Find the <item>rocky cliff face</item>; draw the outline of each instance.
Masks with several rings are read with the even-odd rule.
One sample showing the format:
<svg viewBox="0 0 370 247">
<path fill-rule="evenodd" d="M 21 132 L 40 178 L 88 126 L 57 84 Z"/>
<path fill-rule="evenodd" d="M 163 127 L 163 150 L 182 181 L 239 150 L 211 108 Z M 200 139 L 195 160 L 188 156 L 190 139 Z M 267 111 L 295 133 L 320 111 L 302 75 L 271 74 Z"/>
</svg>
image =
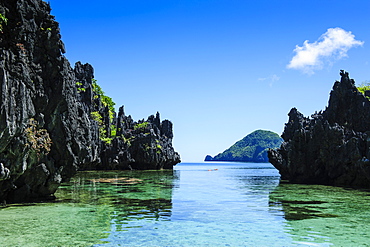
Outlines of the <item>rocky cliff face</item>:
<svg viewBox="0 0 370 247">
<path fill-rule="evenodd" d="M 170 168 L 181 160 L 179 156 L 172 148 L 172 123 L 167 120 L 160 122 L 159 115 L 149 117 L 148 121 L 134 122 L 130 116 L 126 117 L 122 107 L 117 117 L 105 104 L 101 94 L 94 89 L 93 69 L 90 65 L 77 63 L 73 70 L 68 61 L 63 55 L 65 51 L 61 38 L 58 24 L 50 14 L 50 5 L 40 0 L 0 0 L 0 99 L 1 103 L 0 114 L 0 201 L 21 201 L 51 198 L 61 182 L 70 178 L 79 169 L 153 169 Z M 116 133 L 112 132 L 113 125 Z"/>
<path fill-rule="evenodd" d="M 76 84 L 79 100 L 83 107 L 83 111 L 88 114 L 91 122 L 95 123 L 94 129 L 97 133 L 99 145 L 95 146 L 97 156 L 92 163 L 90 159 L 81 161 L 80 169 L 99 169 L 103 170 L 110 169 L 172 169 L 174 165 L 180 162 L 180 156 L 174 149 L 172 145 L 173 133 L 172 123 L 168 120 L 161 121 L 159 113 L 149 116 L 147 120 L 134 121 L 131 117 L 125 115 L 123 105 L 119 109 L 118 115 L 113 111 L 109 105 L 109 101 L 103 99 L 107 96 L 99 94 L 101 90 L 94 80 L 93 69 L 89 64 L 82 65 L 79 61 L 75 66 Z"/>
<path fill-rule="evenodd" d="M 315 113 L 309 118 L 303 116 L 297 109 L 293 108 L 289 113 L 289 120 L 282 135 L 284 141 L 280 148 L 276 150 L 268 150 L 269 161 L 279 170 L 282 179 L 295 183 L 307 183 L 362 187 L 366 188 L 370 188 L 370 101 L 361 93 L 356 89 L 354 80 L 349 78 L 348 72 L 341 71 L 341 81 L 336 81 L 331 92 L 328 106 L 324 112 Z"/>
</svg>

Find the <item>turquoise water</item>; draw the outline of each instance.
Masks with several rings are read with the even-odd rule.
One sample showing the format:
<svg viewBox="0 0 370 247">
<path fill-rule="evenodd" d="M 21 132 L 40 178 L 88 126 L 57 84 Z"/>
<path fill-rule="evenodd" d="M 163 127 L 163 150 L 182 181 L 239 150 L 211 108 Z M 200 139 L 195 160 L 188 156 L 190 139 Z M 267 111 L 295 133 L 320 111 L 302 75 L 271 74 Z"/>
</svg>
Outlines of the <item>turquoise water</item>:
<svg viewBox="0 0 370 247">
<path fill-rule="evenodd" d="M 370 246 L 370 192 L 358 190 L 326 186 L 279 184 L 279 173 L 269 164 L 241 163 L 207 163 L 191 164 L 181 163 L 172 171 L 137 171 L 81 172 L 70 182 L 63 185 L 56 194 L 58 200 L 52 203 L 18 204 L 0 208 L 0 246 L 125 246 Z"/>
</svg>

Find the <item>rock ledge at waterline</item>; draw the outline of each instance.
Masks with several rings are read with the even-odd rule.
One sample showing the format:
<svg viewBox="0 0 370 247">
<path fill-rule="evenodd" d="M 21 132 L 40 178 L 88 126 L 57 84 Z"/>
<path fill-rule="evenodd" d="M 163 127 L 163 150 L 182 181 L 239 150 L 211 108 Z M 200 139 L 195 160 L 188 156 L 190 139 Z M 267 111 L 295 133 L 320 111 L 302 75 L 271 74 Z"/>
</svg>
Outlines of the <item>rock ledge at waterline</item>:
<svg viewBox="0 0 370 247">
<path fill-rule="evenodd" d="M 279 171 L 283 180 L 288 180 L 293 183 L 321 184 L 370 188 L 370 101 L 356 88 L 354 80 L 349 78 L 348 72 L 340 71 L 341 81 L 336 81 L 330 94 L 328 106 L 325 111 L 313 114 L 310 118 L 305 117 L 294 107 L 288 114 L 289 120 L 282 135 L 284 141 L 278 150 L 269 150 L 268 154 L 269 160 Z"/>
<path fill-rule="evenodd" d="M 0 0 L 0 97 L 1 103 L 0 126 L 0 202 L 26 201 L 53 198 L 53 194 L 62 181 L 66 181 L 80 169 L 154 169 L 171 168 L 180 161 L 180 156 L 172 148 L 172 123 L 167 120 L 161 121 L 158 113 L 149 117 L 148 120 L 136 122 L 124 114 L 123 106 L 120 109 L 118 115 L 107 105 L 105 96 L 96 89 L 92 65 L 76 63 L 74 70 L 62 54 L 66 52 L 61 38 L 59 25 L 50 14 L 50 5 L 40 0 Z"/>
</svg>

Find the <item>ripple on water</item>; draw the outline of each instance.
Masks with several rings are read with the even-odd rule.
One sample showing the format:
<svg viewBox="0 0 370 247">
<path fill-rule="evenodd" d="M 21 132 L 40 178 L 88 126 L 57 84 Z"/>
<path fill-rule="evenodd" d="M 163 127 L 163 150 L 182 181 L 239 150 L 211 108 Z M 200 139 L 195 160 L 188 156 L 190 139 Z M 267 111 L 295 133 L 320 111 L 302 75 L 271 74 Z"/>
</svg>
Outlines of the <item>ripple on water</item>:
<svg viewBox="0 0 370 247">
<path fill-rule="evenodd" d="M 0 242 L 2 246 L 41 246 L 367 246 L 370 232 L 369 192 L 328 186 L 279 184 L 279 174 L 270 164 L 237 163 L 213 163 L 208 166 L 203 164 L 193 165 L 180 164 L 175 171 L 137 171 L 81 172 L 68 183 L 63 184 L 56 194 L 58 200 L 53 203 L 23 204 L 13 205 L 0 209 Z"/>
</svg>

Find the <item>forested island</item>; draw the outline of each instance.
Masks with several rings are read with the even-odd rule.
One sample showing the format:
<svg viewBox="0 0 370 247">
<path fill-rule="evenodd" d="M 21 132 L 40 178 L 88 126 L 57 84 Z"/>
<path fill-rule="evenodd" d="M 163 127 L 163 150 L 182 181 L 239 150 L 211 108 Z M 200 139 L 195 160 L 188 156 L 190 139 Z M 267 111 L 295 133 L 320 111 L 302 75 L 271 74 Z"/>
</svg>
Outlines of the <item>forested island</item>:
<svg viewBox="0 0 370 247">
<path fill-rule="evenodd" d="M 223 152 L 213 157 L 209 155 L 205 156 L 205 161 L 227 161 L 250 162 L 268 162 L 267 151 L 270 148 L 276 148 L 280 146 L 283 140 L 278 134 L 271 131 L 263 130 L 256 130 L 246 136 L 242 139 L 238 141 L 229 148 Z"/>
<path fill-rule="evenodd" d="M 130 116 L 126 116 L 122 105 L 116 114 L 113 100 L 105 94 L 94 78 L 94 68 L 90 65 L 77 62 L 73 69 L 65 56 L 65 47 L 61 39 L 59 25 L 50 13 L 51 9 L 49 4 L 41 0 L 1 0 L 0 5 L 0 99 L 1 103 L 0 126 L 0 201 L 13 202 L 30 201 L 53 198 L 53 194 L 61 183 L 72 177 L 78 170 L 95 169 L 170 169 L 181 160 L 179 156 L 172 146 L 172 123 L 168 120 L 161 121 L 159 113 L 148 117 L 147 120 L 134 121 Z"/>
</svg>

